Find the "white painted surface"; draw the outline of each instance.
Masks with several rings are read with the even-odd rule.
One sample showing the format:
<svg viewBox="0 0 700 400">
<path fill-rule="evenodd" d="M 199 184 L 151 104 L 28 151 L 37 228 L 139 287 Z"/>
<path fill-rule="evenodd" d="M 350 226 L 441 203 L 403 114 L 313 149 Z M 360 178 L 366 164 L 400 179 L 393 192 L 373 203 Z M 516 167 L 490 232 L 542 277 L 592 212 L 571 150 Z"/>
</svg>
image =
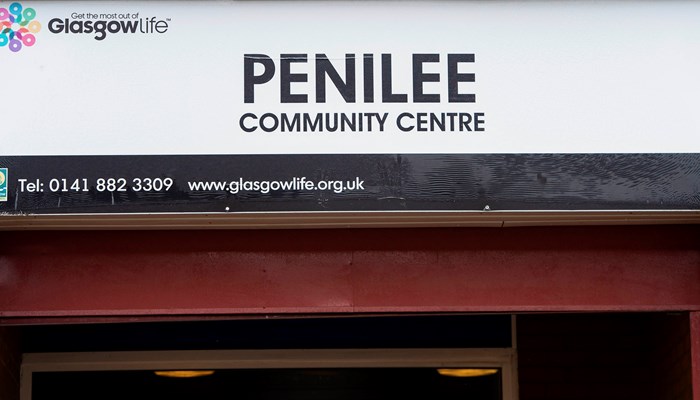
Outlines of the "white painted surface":
<svg viewBox="0 0 700 400">
<path fill-rule="evenodd" d="M 700 2 L 688 1 L 430 1 L 416 2 L 284 1 L 174 1 L 146 2 L 30 1 L 21 4 L 35 8 L 42 26 L 35 45 L 12 54 L 7 47 L 0 48 L 0 74 L 2 81 L 0 116 L 0 155 L 215 154 L 402 153 L 625 153 L 700 152 L 700 114 L 697 110 L 700 81 Z M 315 104 L 313 93 L 313 56 L 316 52 L 342 59 L 346 53 L 375 53 L 375 84 L 379 84 L 379 53 L 393 54 L 395 91 L 409 93 L 409 104 L 362 103 L 362 65 L 358 62 L 358 103 L 346 104 L 329 83 L 327 104 Z M 412 104 L 410 56 L 414 53 L 475 53 L 476 61 L 468 72 L 476 73 L 476 82 L 463 87 L 477 95 L 476 104 L 447 103 L 445 83 L 425 85 L 426 92 L 442 93 L 442 104 Z M 245 133 L 238 127 L 241 114 L 248 113 L 388 112 L 390 116 L 385 132 Z M 279 100 L 279 75 L 256 91 L 256 104 L 243 102 L 243 54 L 261 53 L 276 57 L 284 53 L 309 53 L 309 64 L 293 64 L 293 72 L 309 72 L 309 84 L 294 83 L 293 91 L 311 93 L 309 104 L 282 104 Z M 165 34 L 114 34 L 99 42 L 92 35 L 54 34 L 47 29 L 50 18 L 67 18 L 73 13 L 131 13 L 171 20 Z M 449 132 L 404 133 L 393 127 L 392 119 L 402 112 L 484 112 L 486 131 L 469 133 Z M 438 72 L 439 68 L 426 64 L 427 72 Z M 0 7 L 8 7 L 11 2 L 0 0 Z"/>
</svg>

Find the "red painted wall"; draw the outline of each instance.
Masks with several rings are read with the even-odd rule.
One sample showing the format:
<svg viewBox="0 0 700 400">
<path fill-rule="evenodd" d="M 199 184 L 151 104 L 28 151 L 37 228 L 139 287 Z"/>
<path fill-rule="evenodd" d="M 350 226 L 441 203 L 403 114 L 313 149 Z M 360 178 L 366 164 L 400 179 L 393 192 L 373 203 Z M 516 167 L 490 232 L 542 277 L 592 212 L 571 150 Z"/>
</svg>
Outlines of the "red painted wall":
<svg viewBox="0 0 700 400">
<path fill-rule="evenodd" d="M 677 310 L 700 310 L 700 226 L 526 228 L 492 229 L 420 229 L 229 231 L 118 231 L 0 232 L 0 317 L 5 321 L 29 317 L 230 314 L 476 311 Z"/>
<path fill-rule="evenodd" d="M 450 312 L 665 311 L 700 311 L 700 226 L 688 226 L 519 228 L 503 229 L 418 229 L 230 231 L 114 231 L 0 232 L 0 324 L 63 322 L 101 319 L 130 320 L 161 317 L 204 318 L 208 315 L 236 315 L 395 312 Z M 694 398 L 699 399 L 700 317 L 693 312 L 686 323 L 663 322 L 661 331 L 646 322 L 620 323 L 600 313 L 597 325 L 577 315 L 558 317 L 521 316 L 520 328 L 523 398 L 556 398 L 570 389 L 579 390 L 579 398 L 600 398 L 603 393 L 624 394 L 631 387 L 638 398 L 686 399 L 690 395 L 688 375 L 693 376 Z M 0 328 L 2 399 L 16 399 L 17 346 L 7 328 Z M 632 344 L 632 355 L 644 357 L 646 364 L 632 363 L 633 371 L 617 363 Z M 623 375 L 611 384 L 629 383 L 604 392 L 605 368 Z M 658 364 L 669 367 L 653 386 L 644 383 Z M 574 364 L 555 367 L 552 374 L 541 373 L 567 354 Z M 584 369 L 586 380 L 577 371 L 582 362 L 593 362 L 593 368 Z M 609 337 L 594 330 L 616 328 L 618 332 Z M 560 346 L 560 355 L 551 352 L 552 346 Z M 602 346 L 607 350 L 596 352 L 589 350 Z M 545 376 L 560 380 L 547 382 Z M 597 378 L 602 386 L 592 385 Z"/>
<path fill-rule="evenodd" d="M 692 391 L 694 400 L 700 400 L 700 313 L 696 312 L 692 312 L 690 315 L 690 353 L 692 369 L 691 367 Z"/>
</svg>

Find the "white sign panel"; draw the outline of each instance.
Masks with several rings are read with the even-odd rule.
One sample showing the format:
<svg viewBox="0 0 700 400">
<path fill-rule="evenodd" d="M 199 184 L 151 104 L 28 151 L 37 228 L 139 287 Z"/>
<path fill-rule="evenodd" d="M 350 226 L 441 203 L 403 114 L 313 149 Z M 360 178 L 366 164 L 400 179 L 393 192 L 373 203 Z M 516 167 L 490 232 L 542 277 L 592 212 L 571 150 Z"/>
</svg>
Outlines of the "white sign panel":
<svg viewBox="0 0 700 400">
<path fill-rule="evenodd" d="M 700 114 L 697 110 L 700 76 L 700 2 L 684 1 L 426 1 L 420 2 L 280 1 L 123 1 L 0 1 L 0 72 L 3 77 L 0 114 L 0 156 L 54 155 L 359 154 L 609 153 L 700 153 Z"/>
</svg>

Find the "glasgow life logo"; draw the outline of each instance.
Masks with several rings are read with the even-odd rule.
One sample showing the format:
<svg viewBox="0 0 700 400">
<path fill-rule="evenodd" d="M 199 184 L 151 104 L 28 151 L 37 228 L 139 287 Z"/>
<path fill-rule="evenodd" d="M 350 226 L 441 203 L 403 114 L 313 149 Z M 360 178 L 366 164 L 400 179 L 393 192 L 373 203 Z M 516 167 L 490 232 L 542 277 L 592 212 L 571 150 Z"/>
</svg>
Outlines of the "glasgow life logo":
<svg viewBox="0 0 700 400">
<path fill-rule="evenodd" d="M 8 181 L 8 169 L 6 168 L 0 168 L 0 202 L 4 202 L 7 201 L 7 197 L 8 191 L 7 187 Z"/>
<path fill-rule="evenodd" d="M 7 8 L 0 8 L 0 49 L 7 46 L 11 52 L 19 52 L 24 47 L 31 47 L 36 43 L 36 39 L 35 35 L 41 30 L 41 24 L 35 20 L 36 12 L 34 8 L 24 8 L 20 2 L 14 2 Z"/>
<path fill-rule="evenodd" d="M 112 34 L 162 34 L 167 32 L 169 28 L 170 17 L 160 21 L 155 17 L 141 17 L 139 12 L 133 13 L 128 12 L 120 13 L 116 12 L 106 13 L 99 12 L 95 13 L 88 12 L 82 13 L 75 12 L 70 15 L 70 18 L 53 18 L 49 21 L 48 26 L 49 31 L 54 34 L 85 34 L 92 35 L 95 40 L 99 41 L 103 40 Z"/>
</svg>

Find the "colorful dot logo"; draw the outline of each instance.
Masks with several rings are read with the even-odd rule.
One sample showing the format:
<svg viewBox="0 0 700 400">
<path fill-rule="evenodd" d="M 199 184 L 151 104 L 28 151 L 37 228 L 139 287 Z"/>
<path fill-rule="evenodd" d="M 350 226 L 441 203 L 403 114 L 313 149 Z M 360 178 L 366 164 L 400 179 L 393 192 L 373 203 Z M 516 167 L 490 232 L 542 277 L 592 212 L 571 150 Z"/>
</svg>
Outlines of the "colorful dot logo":
<svg viewBox="0 0 700 400">
<path fill-rule="evenodd" d="M 11 52 L 19 52 L 24 46 L 31 47 L 36 43 L 36 39 L 34 35 L 41 30 L 41 24 L 37 21 L 33 21 L 36 16 L 36 11 L 32 8 L 28 8 L 24 9 L 20 3 L 16 2 L 11 4 L 8 8 L 0 8 L 0 48 L 8 46 Z"/>
</svg>

